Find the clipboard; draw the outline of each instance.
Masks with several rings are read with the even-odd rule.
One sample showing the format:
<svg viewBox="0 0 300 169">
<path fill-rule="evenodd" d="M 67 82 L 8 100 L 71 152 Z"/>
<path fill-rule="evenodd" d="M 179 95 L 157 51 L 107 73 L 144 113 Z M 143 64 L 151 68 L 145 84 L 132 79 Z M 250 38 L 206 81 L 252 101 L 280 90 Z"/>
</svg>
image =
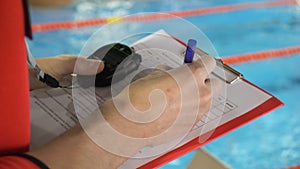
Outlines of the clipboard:
<svg viewBox="0 0 300 169">
<path fill-rule="evenodd" d="M 204 145 L 232 131 L 243 125 L 248 123 L 263 115 L 268 113 L 277 108 L 284 105 L 284 103 L 266 91 L 257 86 L 244 78 L 243 74 L 228 65 L 223 63 L 221 59 L 216 59 L 216 69 L 212 73 L 212 74 L 228 84 L 228 85 L 232 85 L 240 79 L 242 81 L 262 92 L 271 96 L 268 100 L 251 110 L 238 117 L 235 118 L 215 128 L 214 133 L 207 132 L 181 146 L 174 149 L 158 157 L 153 160 L 138 167 L 138 169 L 142 169 L 157 168 L 171 161 Z M 203 50 L 196 48 L 194 53 L 200 56 L 205 55 L 210 55 Z M 185 46 L 187 45 L 179 39 L 171 35 L 169 35 L 173 38 L 178 42 Z M 203 142 L 199 142 L 199 140 L 206 140 Z M 220 71 L 224 72 L 220 74 Z"/>
<path fill-rule="evenodd" d="M 205 142 L 199 143 L 199 139 L 202 139 L 200 138 L 196 138 L 182 146 L 171 151 L 150 162 L 138 167 L 138 169 L 142 169 L 157 168 L 190 152 L 226 134 L 236 129 L 241 126 L 246 124 L 270 112 L 279 107 L 284 105 L 281 101 L 274 97 L 273 97 L 261 105 L 241 116 L 232 120 L 231 121 L 220 126 L 215 129 L 214 132 Z M 207 133 L 199 137 L 206 137 L 211 133 Z M 246 80 L 245 79 L 246 82 L 251 84 L 252 83 Z M 256 87 L 260 89 L 260 88 L 256 86 Z"/>
</svg>

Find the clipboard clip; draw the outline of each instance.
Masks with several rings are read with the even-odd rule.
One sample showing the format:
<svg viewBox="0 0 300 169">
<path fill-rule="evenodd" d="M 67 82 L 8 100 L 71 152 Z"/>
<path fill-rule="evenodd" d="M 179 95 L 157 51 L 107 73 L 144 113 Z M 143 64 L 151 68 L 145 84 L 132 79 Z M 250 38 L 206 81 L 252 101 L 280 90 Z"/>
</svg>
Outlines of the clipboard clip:
<svg viewBox="0 0 300 169">
<path fill-rule="evenodd" d="M 225 82 L 229 84 L 233 84 L 235 82 L 239 79 L 240 79 L 244 78 L 243 74 L 234 69 L 228 65 L 226 64 L 220 59 L 215 58 L 216 60 L 216 68 L 213 70 L 212 75 L 213 75 Z M 196 54 L 200 57 L 204 55 L 209 55 L 209 54 L 198 48 L 195 49 L 195 54 Z"/>
</svg>

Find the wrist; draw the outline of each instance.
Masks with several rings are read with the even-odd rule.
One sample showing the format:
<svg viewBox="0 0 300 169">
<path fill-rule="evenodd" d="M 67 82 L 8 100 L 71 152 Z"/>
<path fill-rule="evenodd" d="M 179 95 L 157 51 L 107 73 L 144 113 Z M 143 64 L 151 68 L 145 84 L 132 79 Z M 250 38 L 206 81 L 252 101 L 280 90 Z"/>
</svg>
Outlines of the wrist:
<svg viewBox="0 0 300 169">
<path fill-rule="evenodd" d="M 149 130 L 145 123 L 138 123 L 130 120 L 123 116 L 121 111 L 129 111 L 128 107 L 127 109 L 128 104 L 125 104 L 119 105 L 118 110 L 115 106 L 113 101 L 109 100 L 100 106 L 100 109 L 104 118 L 112 128 L 121 134 L 128 137 L 137 138 L 145 138 L 147 137 L 149 132 L 147 131 Z M 142 145 L 145 146 L 147 145 Z"/>
<path fill-rule="evenodd" d="M 133 154 L 143 148 L 143 147 L 157 145 L 163 143 L 163 136 L 160 136 L 168 129 L 162 128 L 166 126 L 160 124 L 163 123 L 160 118 L 154 120 L 150 122 L 135 122 L 127 118 L 121 114 L 118 110 L 122 111 L 128 111 L 132 108 L 127 107 L 132 105 L 126 103 L 122 104 L 120 100 L 118 102 L 119 104 L 118 109 L 115 106 L 113 101 L 109 100 L 100 106 L 100 109 L 105 119 L 113 129 L 121 135 L 125 138 L 122 142 L 131 146 L 135 149 L 132 152 Z M 132 139 L 132 141 L 128 140 L 126 138 Z M 167 115 L 163 113 L 163 117 Z M 144 111 L 139 113 L 145 113 Z M 119 139 L 115 141 L 120 141 Z M 134 145 L 130 145 L 131 143 Z M 95 119 L 97 118 L 92 118 Z"/>
</svg>

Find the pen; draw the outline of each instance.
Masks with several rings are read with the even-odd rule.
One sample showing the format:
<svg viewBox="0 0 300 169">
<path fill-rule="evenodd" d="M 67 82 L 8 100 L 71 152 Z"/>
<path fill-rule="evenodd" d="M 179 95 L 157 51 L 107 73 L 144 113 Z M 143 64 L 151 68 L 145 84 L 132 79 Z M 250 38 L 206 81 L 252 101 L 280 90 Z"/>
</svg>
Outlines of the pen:
<svg viewBox="0 0 300 169">
<path fill-rule="evenodd" d="M 188 42 L 185 54 L 184 63 L 192 63 L 194 55 L 195 52 L 194 52 L 196 48 L 197 42 L 197 41 L 193 39 L 189 39 Z"/>
</svg>

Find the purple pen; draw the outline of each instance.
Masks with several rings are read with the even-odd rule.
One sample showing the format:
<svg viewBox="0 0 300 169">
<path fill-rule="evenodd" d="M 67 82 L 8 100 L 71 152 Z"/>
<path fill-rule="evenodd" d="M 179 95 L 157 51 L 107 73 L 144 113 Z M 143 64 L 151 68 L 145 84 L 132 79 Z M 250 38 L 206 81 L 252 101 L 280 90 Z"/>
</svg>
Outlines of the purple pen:
<svg viewBox="0 0 300 169">
<path fill-rule="evenodd" d="M 189 39 L 188 42 L 185 54 L 184 63 L 192 63 L 194 55 L 194 52 L 196 48 L 197 42 L 197 41 L 193 39 Z"/>
</svg>

